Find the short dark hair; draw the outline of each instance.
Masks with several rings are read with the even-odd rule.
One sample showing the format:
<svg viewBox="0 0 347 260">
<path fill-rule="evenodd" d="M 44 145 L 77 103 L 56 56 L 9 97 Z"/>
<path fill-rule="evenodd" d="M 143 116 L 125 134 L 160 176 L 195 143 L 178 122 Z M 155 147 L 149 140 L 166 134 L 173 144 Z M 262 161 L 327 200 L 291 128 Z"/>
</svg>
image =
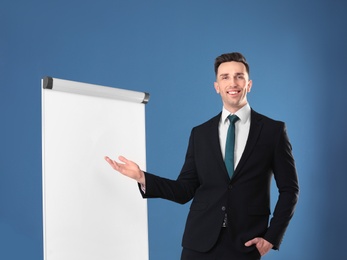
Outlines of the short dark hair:
<svg viewBox="0 0 347 260">
<path fill-rule="evenodd" d="M 217 76 L 218 68 L 222 63 L 227 62 L 235 61 L 236 62 L 240 62 L 244 64 L 246 68 L 246 70 L 249 76 L 249 66 L 246 60 L 246 59 L 241 53 L 237 52 L 232 52 L 234 53 L 229 53 L 223 54 L 219 56 L 215 59 L 214 67 L 215 73 Z"/>
</svg>

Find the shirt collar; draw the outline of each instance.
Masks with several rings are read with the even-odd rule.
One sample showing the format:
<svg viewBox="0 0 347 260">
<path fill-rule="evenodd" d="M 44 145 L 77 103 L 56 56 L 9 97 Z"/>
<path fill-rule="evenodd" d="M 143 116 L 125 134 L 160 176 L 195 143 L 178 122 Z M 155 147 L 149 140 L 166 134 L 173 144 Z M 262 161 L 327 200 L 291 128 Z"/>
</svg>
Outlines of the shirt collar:
<svg viewBox="0 0 347 260">
<path fill-rule="evenodd" d="M 240 120 L 239 121 L 243 124 L 247 122 L 250 118 L 251 110 L 250 106 L 247 102 L 247 104 L 237 111 L 234 114 L 238 116 Z M 221 122 L 226 123 L 228 119 L 228 116 L 234 113 L 230 113 L 223 105 L 222 115 L 221 118 Z"/>
</svg>

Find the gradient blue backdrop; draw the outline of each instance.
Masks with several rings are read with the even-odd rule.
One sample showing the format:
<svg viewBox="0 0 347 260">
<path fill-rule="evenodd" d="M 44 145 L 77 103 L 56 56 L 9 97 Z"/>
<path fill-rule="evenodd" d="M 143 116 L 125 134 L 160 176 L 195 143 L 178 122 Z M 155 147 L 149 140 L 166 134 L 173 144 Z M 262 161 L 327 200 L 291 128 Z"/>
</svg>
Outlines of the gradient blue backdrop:
<svg viewBox="0 0 347 260">
<path fill-rule="evenodd" d="M 269 116 L 286 122 L 300 178 L 301 192 L 297 211 L 286 234 L 280 252 L 271 252 L 265 259 L 297 260 L 344 259 L 346 239 L 346 159 L 347 148 L 346 133 L 347 123 L 345 110 L 347 54 L 347 2 L 340 0 L 311 1 L 303 0 L 282 1 L 186 0 L 165 1 L 155 0 L 106 1 L 61 0 L 57 1 L 41 0 L 22 1 L 14 0 L 2 0 L 0 10 L 0 139 L 0 259 L 39 260 L 43 258 L 42 235 L 41 150 L 41 78 L 47 75 L 59 78 L 149 92 L 152 98 L 146 107 L 147 127 L 147 170 L 163 176 L 175 179 L 182 165 L 191 128 L 217 114 L 222 109 L 220 99 L 213 89 L 213 62 L 215 57 L 224 52 L 239 51 L 245 54 L 250 64 L 253 87 L 248 99 L 254 109 Z M 180 205 L 161 200 L 150 200 L 149 207 L 150 260 L 179 260 L 181 238 L 189 205 Z"/>
</svg>

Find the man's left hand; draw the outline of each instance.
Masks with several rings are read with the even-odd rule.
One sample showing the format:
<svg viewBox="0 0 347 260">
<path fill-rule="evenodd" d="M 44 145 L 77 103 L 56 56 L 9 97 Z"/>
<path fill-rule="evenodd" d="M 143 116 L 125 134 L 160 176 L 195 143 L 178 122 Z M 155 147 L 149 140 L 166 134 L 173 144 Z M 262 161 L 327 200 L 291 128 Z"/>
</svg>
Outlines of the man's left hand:
<svg viewBox="0 0 347 260">
<path fill-rule="evenodd" d="M 256 247 L 258 250 L 261 256 L 263 256 L 269 252 L 273 247 L 273 245 L 271 243 L 264 239 L 260 237 L 257 237 L 253 239 L 246 242 L 245 245 L 245 246 L 250 247 L 248 246 L 256 245 Z"/>
</svg>

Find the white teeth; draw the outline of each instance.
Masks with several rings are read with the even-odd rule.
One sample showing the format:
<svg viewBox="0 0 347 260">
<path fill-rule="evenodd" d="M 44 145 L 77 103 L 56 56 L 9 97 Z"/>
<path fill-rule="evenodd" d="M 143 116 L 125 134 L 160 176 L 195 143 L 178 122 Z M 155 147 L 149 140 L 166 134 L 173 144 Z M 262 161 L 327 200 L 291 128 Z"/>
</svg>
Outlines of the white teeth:
<svg viewBox="0 0 347 260">
<path fill-rule="evenodd" d="M 232 94 L 237 94 L 239 92 L 237 91 L 230 91 L 227 93 Z"/>
</svg>

